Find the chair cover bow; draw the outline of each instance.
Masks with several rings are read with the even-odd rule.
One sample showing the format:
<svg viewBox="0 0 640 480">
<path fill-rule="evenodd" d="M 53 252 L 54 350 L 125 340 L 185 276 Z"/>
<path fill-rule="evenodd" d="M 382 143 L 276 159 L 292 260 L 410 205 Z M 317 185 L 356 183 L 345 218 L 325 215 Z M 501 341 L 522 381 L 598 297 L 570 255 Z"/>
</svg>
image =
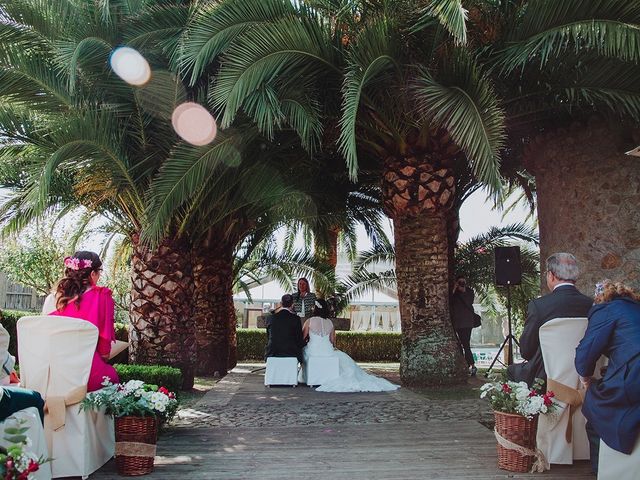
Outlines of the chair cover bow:
<svg viewBox="0 0 640 480">
<path fill-rule="evenodd" d="M 547 379 L 547 390 L 553 391 L 556 399 L 569 405 L 570 407 L 570 413 L 565 433 L 565 437 L 568 443 L 572 443 L 572 431 L 573 433 L 572 422 L 573 414 L 583 403 L 586 390 L 573 388 L 567 385 L 550 378 Z"/>
</svg>

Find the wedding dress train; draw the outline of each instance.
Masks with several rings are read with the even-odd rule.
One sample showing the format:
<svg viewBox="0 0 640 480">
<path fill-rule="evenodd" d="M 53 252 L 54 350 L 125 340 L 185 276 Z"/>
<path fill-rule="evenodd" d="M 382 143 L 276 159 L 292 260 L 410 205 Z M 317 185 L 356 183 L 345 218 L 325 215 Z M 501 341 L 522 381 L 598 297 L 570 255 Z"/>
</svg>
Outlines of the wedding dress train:
<svg viewBox="0 0 640 480">
<path fill-rule="evenodd" d="M 333 329 L 332 325 L 325 329 L 325 323 L 332 323 L 328 320 L 314 317 L 310 319 L 309 341 L 303 352 L 304 358 L 306 362 L 311 357 L 337 357 L 339 361 L 339 376 L 320 385 L 316 390 L 323 392 L 379 392 L 396 390 L 400 387 L 386 380 L 367 373 L 359 367 L 353 359 L 343 352 L 335 349 L 330 340 L 330 334 Z"/>
</svg>

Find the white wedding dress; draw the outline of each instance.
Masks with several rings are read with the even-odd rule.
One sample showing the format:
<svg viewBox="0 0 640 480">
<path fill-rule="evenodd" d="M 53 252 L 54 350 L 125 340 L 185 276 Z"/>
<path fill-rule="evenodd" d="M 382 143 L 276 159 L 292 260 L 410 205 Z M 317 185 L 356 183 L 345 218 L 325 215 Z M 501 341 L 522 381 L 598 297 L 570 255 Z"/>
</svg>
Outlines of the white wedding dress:
<svg viewBox="0 0 640 480">
<path fill-rule="evenodd" d="M 308 361 L 309 357 L 337 357 L 339 361 L 339 376 L 319 386 L 316 390 L 323 392 L 378 392 L 395 390 L 400 387 L 388 381 L 365 372 L 345 353 L 334 348 L 330 340 L 330 335 L 333 330 L 333 325 L 330 320 L 312 316 L 309 320 L 309 342 L 303 350 L 304 360 Z M 305 381 L 302 367 L 301 372 L 301 381 Z"/>
</svg>

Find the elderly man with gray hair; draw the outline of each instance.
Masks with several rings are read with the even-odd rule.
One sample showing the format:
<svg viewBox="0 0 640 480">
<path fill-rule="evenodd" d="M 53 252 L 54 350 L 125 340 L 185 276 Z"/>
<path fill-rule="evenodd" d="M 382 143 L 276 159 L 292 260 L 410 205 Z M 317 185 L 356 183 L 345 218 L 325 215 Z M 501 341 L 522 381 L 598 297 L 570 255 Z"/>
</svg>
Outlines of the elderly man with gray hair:
<svg viewBox="0 0 640 480">
<path fill-rule="evenodd" d="M 546 380 L 546 376 L 539 339 L 539 330 L 542 325 L 555 318 L 587 317 L 589 311 L 593 303 L 591 298 L 579 292 L 575 285 L 579 274 L 579 270 L 576 258 L 571 253 L 555 253 L 546 260 L 546 282 L 551 293 L 533 300 L 529 303 L 527 316 L 522 334 L 519 341 L 521 355 L 527 361 L 522 363 L 510 365 L 507 370 L 507 375 L 510 380 L 527 382 L 531 386 L 536 378 L 541 378 Z"/>
</svg>

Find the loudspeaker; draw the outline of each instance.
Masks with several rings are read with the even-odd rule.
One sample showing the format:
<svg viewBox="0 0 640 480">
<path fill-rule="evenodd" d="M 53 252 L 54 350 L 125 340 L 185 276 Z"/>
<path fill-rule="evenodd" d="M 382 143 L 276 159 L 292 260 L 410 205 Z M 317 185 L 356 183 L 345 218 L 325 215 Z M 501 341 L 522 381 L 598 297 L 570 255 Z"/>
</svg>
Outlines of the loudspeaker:
<svg viewBox="0 0 640 480">
<path fill-rule="evenodd" d="M 496 247 L 494 252 L 495 256 L 495 281 L 496 285 L 506 286 L 509 285 L 520 285 L 521 283 L 522 272 L 520 254 L 520 249 L 517 245 L 510 247 Z"/>
</svg>

